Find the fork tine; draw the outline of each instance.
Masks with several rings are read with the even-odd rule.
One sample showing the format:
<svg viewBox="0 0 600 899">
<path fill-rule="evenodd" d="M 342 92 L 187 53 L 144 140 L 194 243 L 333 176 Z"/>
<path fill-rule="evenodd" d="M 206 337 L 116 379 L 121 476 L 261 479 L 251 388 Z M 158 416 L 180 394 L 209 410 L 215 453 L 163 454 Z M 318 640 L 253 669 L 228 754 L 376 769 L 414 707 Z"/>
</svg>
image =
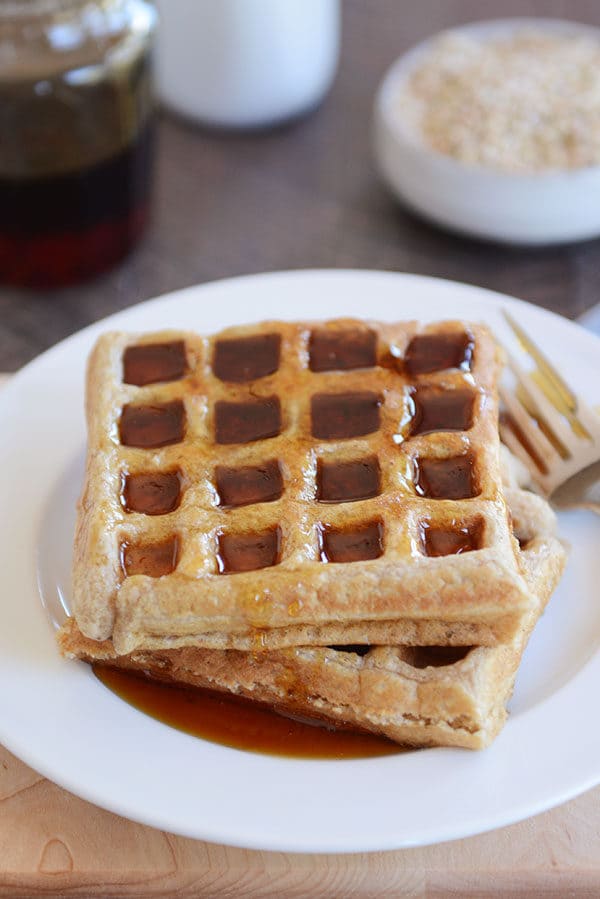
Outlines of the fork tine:
<svg viewBox="0 0 600 899">
<path fill-rule="evenodd" d="M 575 394 L 519 325 L 505 312 L 505 316 L 520 344 L 537 366 L 530 372 L 526 372 L 515 358 L 506 352 L 507 363 L 515 378 L 516 388 L 500 387 L 500 393 L 506 417 L 500 419 L 500 432 L 503 441 L 526 466 L 535 485 L 549 497 L 572 477 L 600 460 L 600 415 Z M 570 503 L 575 502 L 571 494 Z"/>
<path fill-rule="evenodd" d="M 591 440 L 600 445 L 600 414 L 591 407 L 586 404 L 580 397 L 578 403 L 578 418 L 588 433 Z"/>
<path fill-rule="evenodd" d="M 560 397 L 566 408 L 574 413 L 577 411 L 577 398 L 571 389 L 557 370 L 516 321 L 512 317 L 507 310 L 503 310 L 504 317 L 523 348 L 534 360 L 543 374 L 551 381 Z"/>
<path fill-rule="evenodd" d="M 517 361 L 509 353 L 508 363 L 527 399 L 531 408 L 525 411 L 542 420 L 549 432 L 566 451 L 569 456 L 573 456 L 574 435 L 554 406 L 530 375 L 525 372 Z"/>
<path fill-rule="evenodd" d="M 560 397 L 557 393 L 554 386 L 545 376 L 538 367 L 529 373 L 531 377 L 552 404 L 556 410 L 560 412 L 568 422 L 574 434 L 581 439 L 589 440 L 592 437 L 583 422 L 580 400 L 578 404 L 577 416 L 570 410 L 566 408 Z"/>
<path fill-rule="evenodd" d="M 531 482 L 530 486 L 544 495 L 550 495 L 545 482 L 547 477 L 547 473 L 542 473 L 538 466 L 532 462 L 532 458 L 527 452 L 520 441 L 509 427 L 500 423 L 500 434 L 502 442 L 510 451 L 523 465 L 528 472 L 531 478 Z"/>
<path fill-rule="evenodd" d="M 557 370 L 529 336 L 507 311 L 503 310 L 504 317 L 516 336 L 521 346 L 536 363 L 539 377 L 535 379 L 548 400 L 569 422 L 572 429 L 577 435 L 586 439 L 592 439 L 592 435 L 583 422 L 581 416 L 581 402 Z"/>
<path fill-rule="evenodd" d="M 524 461 L 527 467 L 531 469 L 532 460 L 541 475 L 546 476 L 549 472 L 560 460 L 558 452 L 545 435 L 534 423 L 529 414 L 515 394 L 501 385 L 500 390 L 500 396 L 507 414 L 507 420 L 503 421 L 502 416 L 500 423 L 501 437 L 510 449 Z"/>
<path fill-rule="evenodd" d="M 541 431 L 547 438 L 553 446 L 562 460 L 571 458 L 571 452 L 558 437 L 556 433 L 549 428 L 544 418 L 542 418 L 524 387 L 519 383 L 517 383 L 515 392 L 518 399 L 536 429 Z"/>
</svg>

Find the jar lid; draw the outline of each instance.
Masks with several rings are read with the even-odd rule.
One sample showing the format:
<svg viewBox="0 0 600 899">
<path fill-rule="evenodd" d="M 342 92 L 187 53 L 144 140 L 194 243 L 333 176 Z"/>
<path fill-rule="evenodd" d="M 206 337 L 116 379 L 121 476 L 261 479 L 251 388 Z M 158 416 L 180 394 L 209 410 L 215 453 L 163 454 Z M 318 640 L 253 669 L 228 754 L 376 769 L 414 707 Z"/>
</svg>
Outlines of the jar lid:
<svg viewBox="0 0 600 899">
<path fill-rule="evenodd" d="M 88 4 L 90 0 L 4 0 L 0 5 L 0 18 L 5 19 L 13 18 L 17 19 L 27 17 L 51 15 L 65 11 L 69 11 Z"/>
</svg>

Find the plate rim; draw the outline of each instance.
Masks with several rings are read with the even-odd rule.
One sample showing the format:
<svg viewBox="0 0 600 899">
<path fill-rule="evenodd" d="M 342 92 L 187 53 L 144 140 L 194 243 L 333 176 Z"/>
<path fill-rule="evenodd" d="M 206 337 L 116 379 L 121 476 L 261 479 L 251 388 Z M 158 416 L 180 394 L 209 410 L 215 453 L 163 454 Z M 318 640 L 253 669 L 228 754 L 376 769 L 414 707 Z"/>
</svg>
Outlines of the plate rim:
<svg viewBox="0 0 600 899">
<path fill-rule="evenodd" d="M 443 842 L 491 830 L 536 814 L 565 801 L 597 784 L 600 780 L 600 769 L 574 789 L 565 789 L 548 801 L 542 800 L 515 813 L 514 808 L 501 817 L 497 815 L 473 829 L 467 826 L 431 839 L 423 838 L 397 840 L 392 834 L 387 844 L 379 839 L 376 845 L 369 845 L 368 838 L 349 844 L 340 844 L 334 839 L 327 845 L 298 845 L 298 840 L 282 838 L 278 841 L 270 838 L 267 844 L 260 836 L 253 840 L 246 835 L 215 831 L 215 827 L 199 828 L 193 834 L 168 825 L 162 812 L 156 816 L 140 815 L 126 803 L 110 801 L 93 789 L 82 790 L 81 785 L 69 777 L 57 777 L 55 771 L 46 769 L 39 754 L 19 747 L 13 750 L 15 743 L 2 732 L 0 739 L 7 748 L 32 767 L 66 789 L 101 807 L 152 826 L 200 839 L 253 849 L 315 853 L 338 852 L 374 851 Z M 6 395 L 18 392 L 22 380 L 35 375 L 38 366 L 42 367 L 49 356 L 60 356 L 70 344 L 93 336 L 117 319 L 117 327 L 120 318 L 138 314 L 145 307 L 195 295 L 198 291 L 266 278 L 329 277 L 388 277 L 408 281 L 433 282 L 436 289 L 442 284 L 454 289 L 466 290 L 474 301 L 480 302 L 482 293 L 488 295 L 495 303 L 525 305 L 544 317 L 560 320 L 560 326 L 569 325 L 600 345 L 600 340 L 571 321 L 548 310 L 498 292 L 467 283 L 397 272 L 366 269 L 302 269 L 245 275 L 194 285 L 141 302 L 102 319 L 73 334 L 38 356 L 16 374 L 4 388 L 0 397 L 0 418 Z M 307 762 L 311 766 L 326 765 L 330 770 L 331 762 Z M 593 659 L 580 670 L 574 679 L 581 677 Z M 431 753 L 448 752 L 444 749 L 433 749 Z M 376 762 L 384 768 L 385 762 L 380 759 Z M 539 705 L 552 700 L 553 695 Z M 399 307 L 398 318 L 402 317 Z"/>
</svg>

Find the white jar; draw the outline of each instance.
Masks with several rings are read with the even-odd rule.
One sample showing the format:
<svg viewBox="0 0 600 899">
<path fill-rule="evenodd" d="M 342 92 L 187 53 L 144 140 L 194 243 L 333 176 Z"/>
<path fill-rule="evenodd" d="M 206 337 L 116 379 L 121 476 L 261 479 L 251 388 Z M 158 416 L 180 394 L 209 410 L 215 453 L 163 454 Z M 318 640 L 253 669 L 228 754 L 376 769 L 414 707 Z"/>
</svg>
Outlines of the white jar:
<svg viewBox="0 0 600 899">
<path fill-rule="evenodd" d="M 340 0 L 157 0 L 161 17 L 157 53 L 157 79 L 159 95 L 164 103 L 180 114 L 211 126 L 245 128 L 268 126 L 299 115 L 315 106 L 328 90 L 336 70 L 339 51 Z"/>
</svg>

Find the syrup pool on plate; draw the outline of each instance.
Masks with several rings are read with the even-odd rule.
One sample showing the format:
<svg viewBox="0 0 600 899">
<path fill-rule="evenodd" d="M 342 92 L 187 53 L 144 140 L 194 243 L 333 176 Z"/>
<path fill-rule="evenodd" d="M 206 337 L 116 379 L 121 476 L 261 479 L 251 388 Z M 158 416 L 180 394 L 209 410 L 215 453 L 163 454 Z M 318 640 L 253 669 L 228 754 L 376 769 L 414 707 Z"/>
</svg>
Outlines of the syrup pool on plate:
<svg viewBox="0 0 600 899">
<path fill-rule="evenodd" d="M 279 713 L 266 706 L 241 697 L 193 687 L 182 687 L 159 683 L 141 675 L 96 664 L 93 669 L 97 678 L 119 697 L 141 711 L 166 724 L 198 737 L 233 748 L 275 755 L 308 759 L 355 759 L 397 754 L 407 750 L 385 738 L 330 726 L 321 721 L 297 718 Z"/>
</svg>

